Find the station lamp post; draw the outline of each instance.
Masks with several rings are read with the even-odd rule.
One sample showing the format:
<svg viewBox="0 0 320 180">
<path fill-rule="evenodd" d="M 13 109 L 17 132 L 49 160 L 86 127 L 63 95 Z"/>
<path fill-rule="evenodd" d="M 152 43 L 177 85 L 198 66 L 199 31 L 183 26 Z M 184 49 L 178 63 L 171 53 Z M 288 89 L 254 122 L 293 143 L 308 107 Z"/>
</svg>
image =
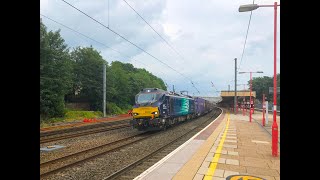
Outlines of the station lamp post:
<svg viewBox="0 0 320 180">
<path fill-rule="evenodd" d="M 276 69 L 276 51 L 277 25 L 277 6 L 280 6 L 280 4 L 278 5 L 275 1 L 273 5 L 259 5 L 255 4 L 241 5 L 239 8 L 239 12 L 245 12 L 254 10 L 260 7 L 273 7 L 274 9 L 274 92 L 273 99 L 274 97 L 273 104 L 274 104 L 273 111 L 273 116 L 272 135 L 272 154 L 273 156 L 277 156 L 278 154 L 278 126 L 276 121 L 276 117 L 277 97 L 277 81 L 276 76 L 277 78 Z"/>
<path fill-rule="evenodd" d="M 239 74 L 248 73 L 250 73 L 250 113 L 249 118 L 250 124 L 252 121 L 252 104 L 253 104 L 251 96 L 252 96 L 252 73 L 264 73 L 262 71 L 258 71 L 254 72 L 250 71 L 251 72 L 239 72 Z"/>
</svg>

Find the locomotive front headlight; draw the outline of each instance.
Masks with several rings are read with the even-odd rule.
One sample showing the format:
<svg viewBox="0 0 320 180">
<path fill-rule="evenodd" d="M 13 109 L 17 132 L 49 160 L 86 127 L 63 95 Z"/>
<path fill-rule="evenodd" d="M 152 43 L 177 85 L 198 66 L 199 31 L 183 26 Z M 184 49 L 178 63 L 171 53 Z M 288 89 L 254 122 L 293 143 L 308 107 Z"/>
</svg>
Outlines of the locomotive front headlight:
<svg viewBox="0 0 320 180">
<path fill-rule="evenodd" d="M 154 112 L 150 113 L 152 114 L 156 114 L 155 115 L 159 113 L 156 111 Z"/>
</svg>

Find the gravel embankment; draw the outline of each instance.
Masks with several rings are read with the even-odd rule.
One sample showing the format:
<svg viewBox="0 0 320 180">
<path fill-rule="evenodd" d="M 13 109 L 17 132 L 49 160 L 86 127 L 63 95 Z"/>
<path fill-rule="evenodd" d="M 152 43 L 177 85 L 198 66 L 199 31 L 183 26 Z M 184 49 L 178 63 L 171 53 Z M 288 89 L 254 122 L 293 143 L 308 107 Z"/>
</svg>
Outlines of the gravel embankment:
<svg viewBox="0 0 320 180">
<path fill-rule="evenodd" d="M 130 146 L 119 151 L 107 154 L 86 162 L 45 178 L 43 179 L 52 179 L 57 180 L 74 179 L 89 180 L 102 179 L 116 171 L 137 160 L 161 146 L 175 139 L 205 121 L 214 114 L 214 111 L 204 116 L 193 120 L 189 123 L 184 123 L 172 128 L 168 128 L 167 131 L 163 131 L 157 135 Z M 129 128 L 126 128 L 116 133 L 108 132 L 77 138 L 70 140 L 63 140 L 59 141 L 59 144 L 69 146 L 57 152 L 51 153 L 41 153 L 40 157 L 42 162 L 58 157 L 64 156 L 68 153 L 73 153 L 82 149 L 84 149 L 90 146 L 96 146 L 100 143 L 114 140 L 120 137 L 129 136 L 129 134 L 140 133 Z M 219 116 L 217 112 L 215 117 Z"/>
</svg>

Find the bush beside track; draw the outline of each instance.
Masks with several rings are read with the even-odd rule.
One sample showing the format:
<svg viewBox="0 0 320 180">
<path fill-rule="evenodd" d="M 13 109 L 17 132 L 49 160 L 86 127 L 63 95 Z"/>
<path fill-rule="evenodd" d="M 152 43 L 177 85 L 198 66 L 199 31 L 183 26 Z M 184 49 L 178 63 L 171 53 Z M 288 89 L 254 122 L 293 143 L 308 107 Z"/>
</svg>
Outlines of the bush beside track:
<svg viewBox="0 0 320 180">
<path fill-rule="evenodd" d="M 103 117 L 103 113 L 99 111 L 79 111 L 67 110 L 64 117 L 56 118 L 51 118 L 47 120 L 44 120 L 40 121 L 40 127 L 46 127 L 54 125 L 57 123 L 64 122 L 71 122 L 79 120 L 83 121 L 82 120 L 85 118 L 91 119 L 92 118 L 98 118 Z"/>
</svg>

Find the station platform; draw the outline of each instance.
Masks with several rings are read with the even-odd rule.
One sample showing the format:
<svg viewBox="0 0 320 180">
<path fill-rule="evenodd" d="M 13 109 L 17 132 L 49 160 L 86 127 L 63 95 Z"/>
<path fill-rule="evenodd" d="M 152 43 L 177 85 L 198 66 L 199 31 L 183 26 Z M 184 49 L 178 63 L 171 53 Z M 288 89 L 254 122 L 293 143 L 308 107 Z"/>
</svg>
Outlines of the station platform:
<svg viewBox="0 0 320 180">
<path fill-rule="evenodd" d="M 222 114 L 205 128 L 179 147 L 148 169 L 135 178 L 135 180 L 141 179 L 146 180 L 167 180 L 171 179 L 176 180 L 184 180 L 188 179 L 201 180 L 210 180 L 208 179 L 219 180 L 247 179 L 256 180 L 264 179 L 269 180 L 280 180 L 280 144 L 278 145 L 278 157 L 272 156 L 272 141 L 271 136 L 268 132 L 268 128 L 272 125 L 272 116 L 269 115 L 269 123 L 265 127 L 259 124 L 262 119 L 262 115 L 259 111 L 252 115 L 253 121 L 249 122 L 248 112 L 245 116 L 242 113 L 234 114 L 228 112 L 224 109 Z M 277 116 L 278 130 L 280 130 L 280 116 Z"/>
</svg>

